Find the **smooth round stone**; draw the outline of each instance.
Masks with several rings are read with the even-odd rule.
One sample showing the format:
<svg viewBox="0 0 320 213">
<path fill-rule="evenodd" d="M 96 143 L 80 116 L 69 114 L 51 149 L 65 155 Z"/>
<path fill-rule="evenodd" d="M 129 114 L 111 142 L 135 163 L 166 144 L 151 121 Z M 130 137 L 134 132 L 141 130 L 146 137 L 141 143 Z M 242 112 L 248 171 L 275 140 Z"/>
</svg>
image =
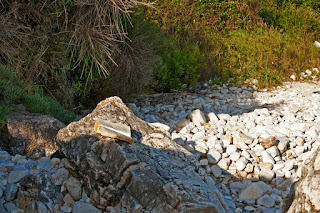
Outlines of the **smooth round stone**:
<svg viewBox="0 0 320 213">
<path fill-rule="evenodd" d="M 238 171 L 241 171 L 245 169 L 248 162 L 248 160 L 244 157 L 242 157 L 236 161 L 236 167 Z"/>
<path fill-rule="evenodd" d="M 275 187 L 279 190 L 282 191 L 288 191 L 288 190 L 291 186 L 292 184 L 291 179 L 287 179 L 285 180 Z"/>
<path fill-rule="evenodd" d="M 222 169 L 227 170 L 228 170 L 229 166 L 231 162 L 232 161 L 228 158 L 224 158 L 220 160 L 217 165 Z"/>
<path fill-rule="evenodd" d="M 273 207 L 275 204 L 275 200 L 270 196 L 266 194 L 267 195 L 264 195 L 257 200 L 257 204 L 261 206 L 263 206 L 269 208 Z"/>
<path fill-rule="evenodd" d="M 240 157 L 240 153 L 238 152 L 234 152 L 230 154 L 229 158 L 233 161 L 237 161 Z"/>
<path fill-rule="evenodd" d="M 193 123 L 198 122 L 202 125 L 206 123 L 206 119 L 204 114 L 198 109 L 196 110 L 195 110 L 189 115 Z"/>
<path fill-rule="evenodd" d="M 77 203 L 76 201 L 73 207 L 72 213 L 90 213 L 88 212 L 93 213 L 101 213 L 101 211 L 92 205 L 91 204 L 78 201 Z"/>
<path fill-rule="evenodd" d="M 263 151 L 261 154 L 263 162 L 274 164 L 275 164 L 275 160 L 273 158 L 267 151 Z"/>
<path fill-rule="evenodd" d="M 240 182 L 231 182 L 229 186 L 230 186 L 230 187 L 231 192 L 235 193 L 233 194 L 241 192 L 245 187 L 246 189 L 246 185 Z"/>
<path fill-rule="evenodd" d="M 252 173 L 254 169 L 254 168 L 253 164 L 249 163 L 246 165 L 244 172 L 245 171 L 248 173 Z"/>
<path fill-rule="evenodd" d="M 289 171 L 293 169 L 295 162 L 293 159 L 291 160 L 287 160 L 285 163 L 283 170 L 285 171 Z"/>
<path fill-rule="evenodd" d="M 227 154 L 231 155 L 233 153 L 237 152 L 237 147 L 234 145 L 228 145 L 226 151 Z"/>
<path fill-rule="evenodd" d="M 221 157 L 222 157 L 220 153 L 215 149 L 213 149 L 211 148 L 207 154 L 208 161 L 213 164 L 215 164 L 220 161 Z"/>
<path fill-rule="evenodd" d="M 46 206 L 43 202 L 39 201 L 36 202 L 37 207 L 37 211 L 40 212 L 42 212 L 47 213 L 48 211 L 47 207 Z"/>
<path fill-rule="evenodd" d="M 272 180 L 275 175 L 275 172 L 271 170 L 267 169 L 263 169 L 265 170 L 261 170 L 259 174 L 259 178 L 263 181 L 268 182 Z"/>
<path fill-rule="evenodd" d="M 301 137 L 297 137 L 294 142 L 299 146 L 303 146 L 305 142 L 305 140 Z"/>
<path fill-rule="evenodd" d="M 8 152 L 4 151 L 0 151 L 0 159 L 5 160 L 3 161 L 8 161 L 10 158 L 10 154 Z"/>
<path fill-rule="evenodd" d="M 63 207 L 60 207 L 60 210 L 64 212 L 69 213 L 72 211 L 72 207 L 65 206 L 61 206 Z"/>
<path fill-rule="evenodd" d="M 212 165 L 214 166 L 211 166 L 211 171 L 215 177 L 220 177 L 222 175 L 222 171 L 220 167 L 216 165 Z"/>
<path fill-rule="evenodd" d="M 257 182 L 254 182 L 251 184 L 240 193 L 239 198 L 242 200 L 255 200 L 259 198 L 265 193 L 268 191 L 272 190 L 270 186 L 261 181 Z"/>
<path fill-rule="evenodd" d="M 67 189 L 72 198 L 76 201 L 81 199 L 81 195 L 82 191 L 81 184 L 79 180 L 73 177 L 71 177 L 66 181 L 65 186 Z"/>
<path fill-rule="evenodd" d="M 18 185 L 16 184 L 8 184 L 5 189 L 4 194 L 4 198 L 6 201 L 10 201 L 15 199 L 17 194 L 18 189 Z"/>
<path fill-rule="evenodd" d="M 54 163 L 51 162 L 49 158 L 48 160 L 44 160 L 40 162 L 37 166 L 37 170 L 40 171 L 45 171 L 49 172 L 52 171 L 53 167 L 54 169 Z"/>
<path fill-rule="evenodd" d="M 199 161 L 201 166 L 207 166 L 208 164 L 208 160 L 206 159 L 202 159 Z"/>
<path fill-rule="evenodd" d="M 18 154 L 14 156 L 11 160 L 11 162 L 15 164 L 20 160 L 22 159 L 26 159 L 26 156 L 23 156 Z"/>
<path fill-rule="evenodd" d="M 235 213 L 241 213 L 242 211 L 242 209 L 240 208 L 236 208 L 235 211 Z"/>
<path fill-rule="evenodd" d="M 235 202 L 230 201 L 232 200 L 226 199 L 225 201 L 227 205 L 228 205 L 231 210 L 233 210 L 237 207 L 236 206 L 234 203 Z"/>
<path fill-rule="evenodd" d="M 282 197 L 276 194 L 272 194 L 270 195 L 272 199 L 273 198 L 275 200 L 276 204 L 282 205 L 281 204 L 283 203 L 283 199 L 281 198 Z"/>
<path fill-rule="evenodd" d="M 67 179 L 69 175 L 69 171 L 64 168 L 59 168 L 56 172 L 52 174 L 52 180 L 55 185 L 60 185 Z"/>
<path fill-rule="evenodd" d="M 270 157 L 276 158 L 274 157 L 280 156 L 280 153 L 277 147 L 275 146 L 273 146 L 265 150 L 272 156 Z"/>
<path fill-rule="evenodd" d="M 245 157 L 246 159 L 250 159 L 250 157 L 251 157 L 249 152 L 247 150 L 243 150 L 241 153 L 241 156 Z"/>
<path fill-rule="evenodd" d="M 18 212 L 19 208 L 20 207 L 17 207 L 14 203 L 10 202 L 8 202 L 4 204 L 4 208 L 8 211 L 3 210 L 5 209 L 0 209 L 2 213 L 4 212 L 8 212 L 13 213 L 11 212 L 15 213 Z"/>
<path fill-rule="evenodd" d="M 245 206 L 245 208 L 244 209 L 249 212 L 255 211 L 257 209 L 251 206 Z"/>
<path fill-rule="evenodd" d="M 16 183 L 20 181 L 20 179 L 21 179 L 27 175 L 29 174 L 29 170 L 24 169 L 22 170 L 15 170 L 11 172 L 10 173 L 7 178 L 7 180 L 9 184 L 14 183 Z"/>
</svg>

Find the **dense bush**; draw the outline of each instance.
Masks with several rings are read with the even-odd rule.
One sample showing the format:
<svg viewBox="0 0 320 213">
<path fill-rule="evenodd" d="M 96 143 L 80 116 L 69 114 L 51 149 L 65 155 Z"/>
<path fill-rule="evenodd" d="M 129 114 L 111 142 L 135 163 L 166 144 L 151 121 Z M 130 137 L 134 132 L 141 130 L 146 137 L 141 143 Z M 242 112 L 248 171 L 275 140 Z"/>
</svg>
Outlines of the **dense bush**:
<svg viewBox="0 0 320 213">
<path fill-rule="evenodd" d="M 183 88 L 182 86 L 185 84 L 188 85 L 184 88 L 193 86 L 199 78 L 198 70 L 201 66 L 201 56 L 198 48 L 194 48 L 196 49 L 191 49 L 186 47 L 182 51 L 176 50 L 168 54 L 163 60 L 160 56 L 159 63 L 156 64 L 153 74 L 153 88 L 158 92 L 171 92 L 174 90 L 182 90 Z"/>
<path fill-rule="evenodd" d="M 121 51 L 119 45 L 125 40 L 128 16 L 135 6 L 146 4 L 135 0 L 95 0 L 91 1 L 83 0 L 71 0 L 67 1 L 61 0 L 38 1 L 20 0 L 22 1 L 8 0 L 1 2 L 0 37 L 0 63 L 13 67 L 17 73 L 18 77 L 33 85 L 41 85 L 46 88 L 45 92 L 49 91 L 56 98 L 69 108 L 79 105 L 79 101 L 86 103 L 88 94 L 96 83 L 96 76 L 103 78 L 108 77 L 110 68 L 115 63 L 114 58 Z"/>
</svg>

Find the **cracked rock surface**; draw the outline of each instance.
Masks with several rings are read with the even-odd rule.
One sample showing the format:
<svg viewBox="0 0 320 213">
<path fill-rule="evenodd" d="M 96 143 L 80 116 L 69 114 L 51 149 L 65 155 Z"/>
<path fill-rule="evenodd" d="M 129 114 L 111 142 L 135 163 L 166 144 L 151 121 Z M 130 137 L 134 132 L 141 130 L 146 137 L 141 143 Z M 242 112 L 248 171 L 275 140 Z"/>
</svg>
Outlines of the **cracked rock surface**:
<svg viewBox="0 0 320 213">
<path fill-rule="evenodd" d="M 198 174 L 199 165 L 191 153 L 173 141 L 168 133 L 160 128 L 152 126 L 135 116 L 119 97 L 111 97 L 99 103 L 92 113 L 60 130 L 57 136 L 57 143 L 60 149 L 76 167 L 76 169 L 84 180 L 85 190 L 98 207 L 106 208 L 112 206 L 116 209 L 131 212 L 229 212 L 229 209 L 222 195 L 217 189 L 209 176 L 202 176 Z M 97 118 L 108 120 L 114 123 L 122 123 L 130 126 L 135 143 L 131 144 L 97 134 L 93 127 Z"/>
</svg>

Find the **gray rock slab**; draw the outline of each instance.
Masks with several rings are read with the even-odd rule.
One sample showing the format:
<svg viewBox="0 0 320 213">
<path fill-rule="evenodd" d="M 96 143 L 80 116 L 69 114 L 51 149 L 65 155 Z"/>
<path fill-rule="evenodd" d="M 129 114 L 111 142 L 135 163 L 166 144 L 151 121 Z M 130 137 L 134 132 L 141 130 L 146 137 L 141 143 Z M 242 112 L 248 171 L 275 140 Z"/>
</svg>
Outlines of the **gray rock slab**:
<svg viewBox="0 0 320 213">
<path fill-rule="evenodd" d="M 259 178 L 263 181 L 267 182 L 271 181 L 274 177 L 275 176 L 275 172 L 271 170 L 267 169 L 262 169 L 264 170 L 261 170 L 259 174 Z"/>
<path fill-rule="evenodd" d="M 126 208 L 127 212 L 133 211 L 134 206 L 138 206 L 143 211 L 170 212 L 174 206 L 176 211 L 183 212 L 187 211 L 230 212 L 221 194 L 214 186 L 203 181 L 199 174 L 200 170 L 199 165 L 191 153 L 173 141 L 167 131 L 153 127 L 135 116 L 127 106 L 117 97 L 112 97 L 100 102 L 92 113 L 60 130 L 57 136 L 57 144 L 64 155 L 72 162 L 84 181 L 86 191 L 95 204 L 100 204 L 99 196 L 108 201 L 118 201 L 117 209 Z M 93 126 L 97 118 L 108 120 L 114 123 L 123 123 L 131 127 L 131 135 L 136 141 L 131 144 L 112 138 L 102 136 L 94 132 Z"/>
<path fill-rule="evenodd" d="M 211 166 L 211 171 L 215 177 L 220 177 L 222 175 L 222 171 L 220 167 L 216 165 L 212 165 L 214 166 Z"/>
<path fill-rule="evenodd" d="M 88 212 L 93 213 L 101 213 L 101 211 L 92 205 L 91 204 L 78 201 L 79 202 L 75 202 L 74 207 L 73 205 L 72 213 L 90 213 Z"/>
<path fill-rule="evenodd" d="M 59 168 L 56 172 L 52 174 L 52 180 L 55 185 L 60 185 L 67 179 L 69 175 L 69 171 L 67 169 L 63 168 Z"/>
<path fill-rule="evenodd" d="M 269 208 L 273 207 L 275 204 L 275 200 L 270 196 L 266 194 L 267 195 L 264 195 L 257 200 L 257 204 L 261 206 L 263 206 Z"/>
<path fill-rule="evenodd" d="M 4 198 L 6 201 L 10 201 L 15 199 L 17 194 L 18 189 L 18 185 L 16 184 L 8 184 L 5 189 L 4 194 Z"/>
<path fill-rule="evenodd" d="M 58 131 L 65 126 L 65 125 L 56 119 L 50 116 L 33 113 L 19 112 L 14 112 L 9 115 L 7 121 L 7 126 L 8 132 L 11 138 L 9 146 L 13 154 L 19 154 L 24 153 L 30 155 L 34 154 L 37 152 L 41 155 L 50 156 L 58 149 L 55 142 L 55 138 Z"/>
<path fill-rule="evenodd" d="M 269 190 L 271 190 L 271 187 L 267 185 L 263 182 L 259 181 L 261 182 L 255 182 L 251 184 L 240 193 L 239 198 L 243 200 L 255 200 L 259 198 L 265 193 Z"/>
<path fill-rule="evenodd" d="M 66 181 L 65 186 L 72 198 L 76 201 L 80 200 L 81 199 L 82 191 L 82 187 L 81 182 L 77 179 L 73 177 L 71 177 Z"/>
<path fill-rule="evenodd" d="M 47 172 L 51 171 L 54 167 L 54 163 L 51 162 L 49 158 L 48 160 L 40 162 L 37 166 L 37 170 L 42 171 L 47 171 Z"/>
<path fill-rule="evenodd" d="M 15 212 L 20 208 L 18 207 L 13 203 L 12 202 L 8 202 L 4 204 L 4 206 L 7 211 L 7 212 L 12 213 L 10 212 Z"/>
<path fill-rule="evenodd" d="M 22 170 L 15 170 L 9 173 L 8 178 L 7 176 L 7 181 L 9 184 L 14 183 L 16 183 L 20 181 L 20 179 L 24 177 L 29 174 L 29 170 L 24 169 Z"/>
</svg>

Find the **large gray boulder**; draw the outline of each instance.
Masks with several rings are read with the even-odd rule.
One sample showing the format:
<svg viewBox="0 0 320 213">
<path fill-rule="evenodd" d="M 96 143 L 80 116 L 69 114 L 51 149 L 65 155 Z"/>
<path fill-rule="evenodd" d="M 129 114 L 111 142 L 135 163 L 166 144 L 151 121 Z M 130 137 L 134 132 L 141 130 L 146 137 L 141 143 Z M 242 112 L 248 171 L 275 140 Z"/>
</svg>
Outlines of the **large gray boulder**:
<svg viewBox="0 0 320 213">
<path fill-rule="evenodd" d="M 84 181 L 85 189 L 96 206 L 113 206 L 119 210 L 125 208 L 127 212 L 230 212 L 221 194 L 207 176 L 199 177 L 197 164 L 191 153 L 171 140 L 169 135 L 166 131 L 148 124 L 135 116 L 119 97 L 112 97 L 100 102 L 91 114 L 76 122 L 72 123 L 60 130 L 57 136 L 57 144 L 61 150 L 75 166 Z M 94 131 L 94 124 L 98 118 L 103 120 L 107 120 L 113 123 L 121 123 L 131 127 L 131 135 L 136 141 L 132 144 L 112 138 L 100 135 Z"/>
<path fill-rule="evenodd" d="M 56 135 L 60 129 L 64 127 L 65 125 L 56 119 L 47 115 L 38 114 L 34 113 L 20 112 L 14 112 L 8 116 L 7 121 L 7 129 L 9 142 L 8 146 L 10 150 L 9 151 L 14 155 L 18 154 L 40 156 L 44 156 L 48 157 L 52 155 L 57 149 L 56 145 L 55 140 Z"/>
<path fill-rule="evenodd" d="M 307 165 L 303 167 L 302 174 L 302 178 L 297 182 L 293 185 L 295 186 L 291 188 L 291 191 L 285 200 L 283 208 L 283 212 L 295 213 L 300 212 L 311 212 L 313 213 L 320 212 L 320 148 L 318 148 L 314 155 L 311 159 L 307 164 Z"/>
</svg>

